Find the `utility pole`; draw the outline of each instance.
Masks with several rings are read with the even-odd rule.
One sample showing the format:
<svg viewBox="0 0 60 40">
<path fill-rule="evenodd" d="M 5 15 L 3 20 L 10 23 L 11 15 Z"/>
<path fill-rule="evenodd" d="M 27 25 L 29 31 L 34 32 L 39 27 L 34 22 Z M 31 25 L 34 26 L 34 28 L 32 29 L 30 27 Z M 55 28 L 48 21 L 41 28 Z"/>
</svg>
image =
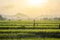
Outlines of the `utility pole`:
<svg viewBox="0 0 60 40">
<path fill-rule="evenodd" d="M 60 28 L 60 23 L 59 25 L 59 30 Z"/>
<path fill-rule="evenodd" d="M 35 18 L 33 21 L 33 27 L 34 29 L 36 24 L 35 23 Z"/>
</svg>

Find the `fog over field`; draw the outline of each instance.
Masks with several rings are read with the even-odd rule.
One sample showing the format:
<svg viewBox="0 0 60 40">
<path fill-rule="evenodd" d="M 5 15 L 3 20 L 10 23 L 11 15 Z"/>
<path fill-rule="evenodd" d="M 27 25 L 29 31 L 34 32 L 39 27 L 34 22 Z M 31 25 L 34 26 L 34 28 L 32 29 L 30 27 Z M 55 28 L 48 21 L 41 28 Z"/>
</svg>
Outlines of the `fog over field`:
<svg viewBox="0 0 60 40">
<path fill-rule="evenodd" d="M 0 40 L 60 40 L 60 0 L 0 0 Z"/>
<path fill-rule="evenodd" d="M 0 14 L 5 15 L 16 15 L 17 13 L 21 13 L 26 15 L 32 18 L 39 17 L 39 16 L 42 17 L 43 15 L 43 17 L 47 16 L 48 17 L 53 17 L 51 16 L 56 17 L 60 17 L 60 0 L 45 0 L 48 2 L 43 4 L 44 5 L 35 6 L 37 5 L 33 6 L 29 5 L 27 1 L 29 0 L 0 0 Z"/>
</svg>

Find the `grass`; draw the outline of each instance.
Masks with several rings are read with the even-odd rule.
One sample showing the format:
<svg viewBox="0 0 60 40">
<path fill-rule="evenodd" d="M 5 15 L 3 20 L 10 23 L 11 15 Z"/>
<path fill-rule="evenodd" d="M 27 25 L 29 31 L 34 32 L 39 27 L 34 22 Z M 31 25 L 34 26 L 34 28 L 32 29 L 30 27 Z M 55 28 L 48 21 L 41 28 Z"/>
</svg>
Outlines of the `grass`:
<svg viewBox="0 0 60 40">
<path fill-rule="evenodd" d="M 35 20 L 35 23 L 34 20 L 29 20 L 25 21 L 27 20 L 23 21 L 19 20 L 18 21 L 14 20 L 16 21 L 12 20 L 13 21 L 5 20 L 4 21 L 0 20 L 0 37 L 4 37 L 7 36 L 7 37 L 11 36 L 15 36 L 20 35 L 18 34 L 25 36 L 23 35 L 33 36 L 37 36 L 33 34 L 36 33 L 52 33 L 50 34 L 55 33 L 60 33 L 59 24 L 60 26 L 60 20 Z M 10 39 L 6 38 L 0 38 L 0 40 L 60 40 L 60 38 L 50 38 L 44 37 L 46 38 L 36 37 L 32 37 L 28 38 L 29 37 L 25 38 L 8 38 Z M 59 36 L 60 36 L 60 35 L 59 34 Z"/>
<path fill-rule="evenodd" d="M 13 39 L 0 39 L 1 40 L 60 40 L 60 37 L 59 39 L 57 38 L 18 38 L 20 39 L 16 38 L 15 39 L 11 38 Z"/>
<path fill-rule="evenodd" d="M 31 29 L 24 29 L 24 30 L 22 29 L 14 30 L 15 29 L 9 30 L 10 29 L 6 30 L 2 30 L 4 29 L 0 30 L 0 32 L 19 32 L 17 33 L 22 32 L 24 33 L 29 32 L 60 32 L 60 29 L 33 29 L 35 30 Z"/>
<path fill-rule="evenodd" d="M 7 27 L 11 27 L 11 28 L 14 27 L 14 28 L 19 28 L 19 27 L 25 26 L 25 28 L 32 28 L 35 27 L 35 28 L 47 28 L 47 29 L 50 28 L 51 29 L 53 28 L 54 29 L 54 28 L 56 29 L 59 28 L 60 22 L 59 20 L 36 20 L 35 23 L 34 22 L 33 20 L 27 20 L 27 21 L 16 21 L 16 20 L 15 21 L 6 21 L 6 20 L 5 21 L 2 21 L 0 20 L 0 29 L 1 27 L 6 27 L 7 28 Z M 35 25 L 34 25 L 35 24 Z"/>
</svg>

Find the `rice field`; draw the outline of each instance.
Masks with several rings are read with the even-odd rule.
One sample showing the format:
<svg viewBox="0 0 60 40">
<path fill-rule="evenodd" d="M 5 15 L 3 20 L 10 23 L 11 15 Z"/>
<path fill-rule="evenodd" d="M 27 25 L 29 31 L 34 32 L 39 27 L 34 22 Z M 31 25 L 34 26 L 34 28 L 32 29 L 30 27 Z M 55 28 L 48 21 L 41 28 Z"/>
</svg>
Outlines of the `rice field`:
<svg viewBox="0 0 60 40">
<path fill-rule="evenodd" d="M 18 20 L 19 21 L 15 20 L 10 20 L 12 21 L 8 20 L 0 20 L 0 40 L 60 40 L 60 20 L 24 20 L 26 21 Z"/>
</svg>

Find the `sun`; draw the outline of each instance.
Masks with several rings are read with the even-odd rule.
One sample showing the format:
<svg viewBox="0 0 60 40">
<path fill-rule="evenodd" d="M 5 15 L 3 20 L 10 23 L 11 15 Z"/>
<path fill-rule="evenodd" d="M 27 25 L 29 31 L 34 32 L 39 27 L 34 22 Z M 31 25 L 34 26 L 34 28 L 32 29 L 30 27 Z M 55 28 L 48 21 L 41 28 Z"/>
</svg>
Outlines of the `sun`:
<svg viewBox="0 0 60 40">
<path fill-rule="evenodd" d="M 47 3 L 49 1 L 47 0 L 28 0 L 28 5 L 33 6 L 41 6 Z"/>
</svg>

